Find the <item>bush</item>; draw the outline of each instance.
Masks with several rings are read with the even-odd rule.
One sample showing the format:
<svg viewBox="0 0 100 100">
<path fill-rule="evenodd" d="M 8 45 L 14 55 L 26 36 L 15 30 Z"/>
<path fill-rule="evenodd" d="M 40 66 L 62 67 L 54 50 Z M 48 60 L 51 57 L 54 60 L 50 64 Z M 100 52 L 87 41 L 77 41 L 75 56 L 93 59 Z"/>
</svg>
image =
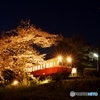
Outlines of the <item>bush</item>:
<svg viewBox="0 0 100 100">
<path fill-rule="evenodd" d="M 83 76 L 83 69 L 78 69 L 77 72 L 77 76 Z"/>
<path fill-rule="evenodd" d="M 57 82 L 61 81 L 63 79 L 68 79 L 69 73 L 65 74 L 66 73 L 57 73 L 53 75 L 52 74 L 52 79 L 56 81 Z"/>
<path fill-rule="evenodd" d="M 83 72 L 84 77 L 100 77 L 100 72 L 98 71 L 96 70 L 98 69 L 92 68 L 85 68 L 84 70 L 84 74 Z"/>
<path fill-rule="evenodd" d="M 54 80 L 57 82 L 62 80 L 63 78 L 62 74 L 61 73 L 57 73 L 53 75 L 52 78 Z"/>
<path fill-rule="evenodd" d="M 4 83 L 7 84 L 11 83 L 15 77 L 15 75 L 16 77 L 15 72 L 11 71 L 13 70 L 7 69 L 3 71 L 2 72 L 2 76 L 4 80 Z"/>
</svg>

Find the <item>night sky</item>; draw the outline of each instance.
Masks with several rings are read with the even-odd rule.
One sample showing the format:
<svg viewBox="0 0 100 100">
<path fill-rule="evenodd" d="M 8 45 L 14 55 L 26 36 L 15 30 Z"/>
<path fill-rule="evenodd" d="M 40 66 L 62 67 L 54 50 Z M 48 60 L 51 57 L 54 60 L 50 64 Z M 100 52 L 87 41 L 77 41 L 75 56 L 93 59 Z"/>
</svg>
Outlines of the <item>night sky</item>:
<svg viewBox="0 0 100 100">
<path fill-rule="evenodd" d="M 74 34 L 81 34 L 87 38 L 88 38 L 89 42 L 90 42 L 95 46 L 97 46 L 97 44 L 100 39 L 100 1 L 98 0 L 39 0 L 31 0 L 33 1 L 27 0 L 23 0 L 23 3 L 21 0 L 19 1 L 12 0 L 8 2 L 4 0 L 3 1 L 1 0 L 0 3 L 0 32 L 10 30 L 18 26 L 21 20 L 22 19 L 27 20 L 25 19 L 30 19 L 31 23 L 35 25 L 38 28 L 40 28 L 50 33 L 58 34 L 62 34 L 63 36 L 70 37 Z"/>
</svg>

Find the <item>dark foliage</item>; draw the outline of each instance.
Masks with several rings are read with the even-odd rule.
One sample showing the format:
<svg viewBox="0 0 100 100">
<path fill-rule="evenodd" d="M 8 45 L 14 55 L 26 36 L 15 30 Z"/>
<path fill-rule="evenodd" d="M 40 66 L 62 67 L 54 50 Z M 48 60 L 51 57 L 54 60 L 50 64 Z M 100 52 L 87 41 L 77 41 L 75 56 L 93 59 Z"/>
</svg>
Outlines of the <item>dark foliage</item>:
<svg viewBox="0 0 100 100">
<path fill-rule="evenodd" d="M 56 83 L 53 81 L 47 84 L 40 85 L 35 87 L 30 86 L 30 87 L 25 86 L 13 87 L 5 88 L 0 91 L 0 100 L 9 100 L 7 99 L 12 100 L 93 100 L 91 99 L 95 100 L 99 100 L 99 95 L 96 97 L 88 97 L 80 96 L 70 97 L 70 91 L 81 92 L 90 92 L 95 91 L 99 93 L 100 88 L 99 84 L 100 86 L 100 79 L 96 79 L 98 78 L 94 79 L 75 79 L 61 80 L 61 81 Z"/>
<path fill-rule="evenodd" d="M 85 68 L 84 71 L 84 77 L 100 77 L 100 73 L 97 69 L 93 68 Z"/>
<path fill-rule="evenodd" d="M 54 82 L 58 82 L 62 80 L 63 79 L 67 79 L 70 73 L 65 74 L 63 73 L 57 73 L 53 75 L 52 74 L 52 79 L 56 81 Z"/>
<path fill-rule="evenodd" d="M 7 69 L 3 71 L 2 72 L 2 76 L 4 80 L 5 84 L 7 84 L 11 82 L 16 76 L 15 72 L 11 71 L 13 70 Z"/>
<path fill-rule="evenodd" d="M 86 67 L 91 67 L 92 66 L 92 62 L 90 62 L 89 57 L 89 52 L 91 52 L 93 48 L 91 46 L 86 38 L 80 35 L 76 35 L 71 38 L 64 38 L 63 36 L 63 38 L 59 43 L 58 45 L 54 47 L 54 54 L 56 55 L 61 54 L 64 58 L 65 60 L 67 56 L 71 56 L 72 58 L 72 66 L 74 67 L 78 67 L 76 68 L 82 69 Z"/>
</svg>

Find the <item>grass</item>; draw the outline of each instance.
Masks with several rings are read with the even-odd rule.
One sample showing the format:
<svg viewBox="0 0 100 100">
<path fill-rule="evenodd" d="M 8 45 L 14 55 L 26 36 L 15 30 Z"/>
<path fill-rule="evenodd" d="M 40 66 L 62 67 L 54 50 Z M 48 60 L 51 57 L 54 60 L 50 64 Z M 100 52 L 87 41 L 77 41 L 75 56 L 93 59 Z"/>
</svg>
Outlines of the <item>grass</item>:
<svg viewBox="0 0 100 100">
<path fill-rule="evenodd" d="M 84 100 L 84 99 L 88 100 L 91 100 L 91 98 L 95 100 L 98 100 L 100 96 L 96 97 L 70 97 L 70 91 L 81 92 L 99 92 L 100 88 L 100 79 L 71 79 L 67 80 L 63 80 L 58 82 L 54 82 L 54 81 L 49 83 L 35 86 L 26 86 L 28 85 L 20 86 L 7 86 L 6 88 L 2 88 L 1 86 L 0 91 L 0 100 L 56 100 L 54 99 L 59 100 L 81 100 L 79 99 Z"/>
</svg>

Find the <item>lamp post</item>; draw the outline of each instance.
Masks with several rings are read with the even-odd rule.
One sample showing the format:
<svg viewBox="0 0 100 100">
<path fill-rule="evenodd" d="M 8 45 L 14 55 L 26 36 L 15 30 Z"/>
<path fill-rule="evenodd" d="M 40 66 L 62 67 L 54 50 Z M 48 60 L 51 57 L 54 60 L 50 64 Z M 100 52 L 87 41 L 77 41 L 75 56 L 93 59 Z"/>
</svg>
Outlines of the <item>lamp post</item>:
<svg viewBox="0 0 100 100">
<path fill-rule="evenodd" d="M 62 56 L 58 56 L 58 63 L 59 65 L 62 61 Z"/>
<path fill-rule="evenodd" d="M 68 65 L 69 63 L 72 68 L 72 58 L 71 57 L 67 57 L 67 60 L 66 58 Z"/>
<path fill-rule="evenodd" d="M 92 55 L 96 58 L 97 62 L 97 70 L 99 70 L 99 55 L 96 53 L 95 53 Z"/>
<path fill-rule="evenodd" d="M 71 75 L 72 77 L 77 76 L 77 68 L 73 67 L 72 69 L 72 58 L 69 56 L 70 57 L 66 57 L 68 58 L 66 59 L 69 66 L 71 67 L 72 71 L 71 70 Z"/>
</svg>

